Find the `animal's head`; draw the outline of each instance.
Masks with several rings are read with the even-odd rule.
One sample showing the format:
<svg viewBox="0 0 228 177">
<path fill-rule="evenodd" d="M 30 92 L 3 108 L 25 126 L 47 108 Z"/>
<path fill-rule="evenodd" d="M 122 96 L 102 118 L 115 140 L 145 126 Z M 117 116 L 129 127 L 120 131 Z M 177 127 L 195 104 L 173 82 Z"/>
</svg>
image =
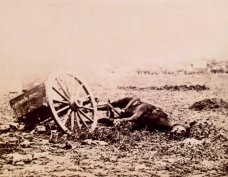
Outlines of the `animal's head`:
<svg viewBox="0 0 228 177">
<path fill-rule="evenodd" d="M 176 136 L 179 137 L 181 137 L 185 136 L 187 132 L 187 128 L 183 125 L 179 124 L 175 124 L 172 128 L 171 133 Z"/>
<path fill-rule="evenodd" d="M 183 124 L 174 124 L 171 131 L 171 134 L 175 136 L 174 137 L 178 138 L 189 137 L 189 133 L 192 128 L 195 124 L 197 122 L 193 121 L 195 122 L 191 122 L 188 126 L 187 123 Z"/>
</svg>

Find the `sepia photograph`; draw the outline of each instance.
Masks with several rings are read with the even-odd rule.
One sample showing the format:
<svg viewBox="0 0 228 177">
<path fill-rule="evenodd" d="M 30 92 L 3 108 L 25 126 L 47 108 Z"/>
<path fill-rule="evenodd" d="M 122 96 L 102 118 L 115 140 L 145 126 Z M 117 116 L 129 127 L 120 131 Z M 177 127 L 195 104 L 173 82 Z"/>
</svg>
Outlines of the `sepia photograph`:
<svg viewBox="0 0 228 177">
<path fill-rule="evenodd" d="M 0 0 L 0 177 L 102 177 L 223 177 L 228 176 L 228 0 L 66 0 Z"/>
</svg>

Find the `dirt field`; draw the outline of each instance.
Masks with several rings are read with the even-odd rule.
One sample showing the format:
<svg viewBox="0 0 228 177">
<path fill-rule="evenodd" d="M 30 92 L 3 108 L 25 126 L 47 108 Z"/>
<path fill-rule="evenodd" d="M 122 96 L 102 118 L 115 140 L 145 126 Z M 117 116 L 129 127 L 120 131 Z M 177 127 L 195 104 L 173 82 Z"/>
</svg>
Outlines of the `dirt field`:
<svg viewBox="0 0 228 177">
<path fill-rule="evenodd" d="M 130 131 L 127 125 L 120 130 L 120 127 L 112 128 L 104 128 L 100 127 L 93 135 L 79 134 L 68 140 L 73 144 L 73 149 L 64 149 L 61 143 L 53 144 L 48 142 L 49 138 L 49 134 L 36 134 L 32 135 L 20 131 L 3 133 L 0 136 L 0 141 L 14 140 L 21 136 L 30 141 L 31 143 L 30 147 L 26 148 L 16 146 L 9 148 L 5 147 L 0 149 L 0 176 L 196 176 L 228 176 L 228 114 L 228 109 L 222 108 L 218 108 L 211 110 L 194 111 L 188 108 L 194 103 L 203 99 L 218 98 L 228 101 L 228 75 L 139 75 L 132 73 L 122 75 L 110 72 L 105 75 L 96 75 L 84 77 L 93 90 L 95 95 L 102 101 L 113 100 L 127 96 L 131 96 L 138 97 L 162 108 L 174 120 L 188 123 L 195 120 L 197 123 L 191 132 L 189 138 L 181 139 L 176 139 L 170 138 L 169 134 L 164 132 Z M 8 104 L 9 98 L 7 94 L 1 96 L 0 104 L 0 120 L 1 124 L 5 124 L 14 121 L 13 114 Z M 26 163 L 11 164 L 7 159 L 10 155 L 17 153 L 31 155 L 41 153 L 40 157 L 34 158 Z M 149 89 L 166 86 L 184 85 L 204 85 L 209 88 L 201 91 L 190 89 Z M 80 143 L 87 138 L 91 138 L 106 141 L 109 145 L 91 145 Z"/>
</svg>

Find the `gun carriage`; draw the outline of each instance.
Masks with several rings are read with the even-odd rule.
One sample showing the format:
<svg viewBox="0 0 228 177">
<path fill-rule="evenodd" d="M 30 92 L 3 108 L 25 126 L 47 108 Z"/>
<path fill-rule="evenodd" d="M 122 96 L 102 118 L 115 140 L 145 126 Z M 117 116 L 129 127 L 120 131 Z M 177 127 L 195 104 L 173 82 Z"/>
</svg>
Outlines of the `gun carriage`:
<svg viewBox="0 0 228 177">
<path fill-rule="evenodd" d="M 84 127 L 92 131 L 96 127 L 97 121 L 96 112 L 97 114 L 97 104 L 91 90 L 86 83 L 82 79 L 71 73 L 54 73 L 45 79 L 40 83 L 27 90 L 22 94 L 10 100 L 10 104 L 18 120 L 26 124 L 30 124 L 34 125 L 38 123 L 42 124 L 49 121 L 54 120 L 60 129 L 61 129 L 66 133 L 70 134 L 74 133 Z"/>
</svg>

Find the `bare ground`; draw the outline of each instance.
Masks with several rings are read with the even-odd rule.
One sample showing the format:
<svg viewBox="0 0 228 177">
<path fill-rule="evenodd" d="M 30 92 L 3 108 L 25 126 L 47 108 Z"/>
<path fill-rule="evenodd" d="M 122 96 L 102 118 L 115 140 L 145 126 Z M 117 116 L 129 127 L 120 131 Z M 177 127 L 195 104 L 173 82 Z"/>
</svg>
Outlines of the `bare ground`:
<svg viewBox="0 0 228 177">
<path fill-rule="evenodd" d="M 228 109 L 220 108 L 203 111 L 196 111 L 189 109 L 192 104 L 203 99 L 214 98 L 220 98 L 224 99 L 228 98 L 228 75 L 191 75 L 187 76 L 183 75 L 160 75 L 156 76 L 150 75 L 140 75 L 132 74 L 120 76 L 114 73 L 105 74 L 105 78 L 97 75 L 92 78 L 88 78 L 88 82 L 95 94 L 102 101 L 109 99 L 113 100 L 125 96 L 134 96 L 148 101 L 160 107 L 172 117 L 175 121 L 187 122 L 196 121 L 197 123 L 191 133 L 189 138 L 181 139 L 176 139 L 170 138 L 169 134 L 161 132 L 135 131 L 130 131 L 127 125 L 123 127 L 110 128 L 100 127 L 91 135 L 80 133 L 68 139 L 72 144 L 73 148 L 68 150 L 64 148 L 64 144 L 60 143 L 54 144 L 48 142 L 49 138 L 49 134 L 37 134 L 31 135 L 28 133 L 19 131 L 0 134 L 0 141 L 4 142 L 17 139 L 22 136 L 31 142 L 31 146 L 27 148 L 18 146 L 1 148 L 0 153 L 0 176 L 228 176 L 228 145 L 227 141 L 228 121 Z M 198 85 L 206 85 L 209 89 L 200 91 L 192 90 L 168 90 L 132 89 L 117 89 L 122 87 L 127 88 L 143 88 L 183 85 Z M 15 120 L 8 104 L 9 98 L 7 94 L 1 97 L 0 119 L 2 125 Z M 16 153 L 31 155 L 39 153 L 46 154 L 38 158 L 34 158 L 25 164 L 12 164 L 8 159 L 9 155 Z M 87 138 L 103 140 L 109 143 L 107 146 L 83 144 L 82 141 Z"/>
</svg>

